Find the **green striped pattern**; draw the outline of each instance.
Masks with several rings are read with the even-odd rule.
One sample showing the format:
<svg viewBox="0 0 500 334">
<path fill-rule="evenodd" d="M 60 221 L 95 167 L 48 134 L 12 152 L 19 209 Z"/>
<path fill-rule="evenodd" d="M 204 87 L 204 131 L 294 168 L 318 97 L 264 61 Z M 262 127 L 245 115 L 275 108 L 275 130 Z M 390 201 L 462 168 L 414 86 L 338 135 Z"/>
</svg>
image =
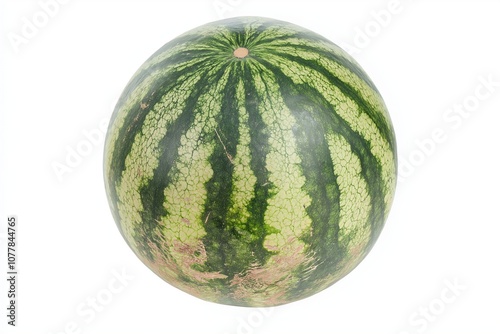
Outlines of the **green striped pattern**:
<svg viewBox="0 0 500 334">
<path fill-rule="evenodd" d="M 248 306 L 272 306 L 302 299 L 326 288 L 347 274 L 365 257 L 379 235 L 389 212 L 395 189 L 396 173 L 396 144 L 390 119 L 383 101 L 374 85 L 356 62 L 337 46 L 315 33 L 285 22 L 253 17 L 243 17 L 215 22 L 193 30 L 166 44 L 144 63 L 129 82 L 115 109 L 106 138 L 104 167 L 105 183 L 111 210 L 123 237 L 141 260 L 158 275 L 174 286 L 200 298 L 220 303 Z M 232 52 L 241 47 L 248 50 L 248 56 L 238 58 Z"/>
</svg>

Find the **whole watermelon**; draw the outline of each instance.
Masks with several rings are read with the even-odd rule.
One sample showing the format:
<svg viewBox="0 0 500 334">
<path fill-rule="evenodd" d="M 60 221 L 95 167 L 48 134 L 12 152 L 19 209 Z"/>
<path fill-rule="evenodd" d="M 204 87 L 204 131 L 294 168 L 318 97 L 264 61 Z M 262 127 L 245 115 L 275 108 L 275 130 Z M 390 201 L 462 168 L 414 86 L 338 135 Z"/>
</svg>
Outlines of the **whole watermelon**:
<svg viewBox="0 0 500 334">
<path fill-rule="evenodd" d="M 219 303 L 246 306 L 270 306 L 284 304 L 310 296 L 330 286 L 354 269 L 368 253 L 381 232 L 392 202 L 396 183 L 396 147 L 394 131 L 383 100 L 371 80 L 354 60 L 335 44 L 313 32 L 286 22 L 256 17 L 239 17 L 210 23 L 190 31 L 165 44 L 142 65 L 127 85 L 112 116 L 106 139 L 104 157 L 104 179 L 111 210 L 121 233 L 135 254 L 155 273 L 173 286 L 202 299 Z"/>
</svg>

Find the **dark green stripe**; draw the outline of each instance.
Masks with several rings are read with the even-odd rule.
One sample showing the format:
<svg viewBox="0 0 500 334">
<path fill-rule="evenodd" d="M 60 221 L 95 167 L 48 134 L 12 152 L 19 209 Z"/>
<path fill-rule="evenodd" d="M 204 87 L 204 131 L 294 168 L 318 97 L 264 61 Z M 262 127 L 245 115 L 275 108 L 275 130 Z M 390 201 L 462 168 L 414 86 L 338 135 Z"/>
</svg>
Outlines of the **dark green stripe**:
<svg viewBox="0 0 500 334">
<path fill-rule="evenodd" d="M 267 172 L 265 168 L 265 161 L 267 142 L 267 137 L 264 124 L 257 108 L 258 103 L 255 88 L 248 83 L 253 82 L 248 67 L 241 63 L 232 63 L 233 68 L 227 86 L 223 100 L 218 129 L 223 145 L 215 133 L 213 139 L 217 144 L 210 161 L 215 172 L 213 178 L 206 184 L 207 190 L 207 198 L 205 210 L 203 217 L 209 217 L 205 225 L 206 235 L 203 239 L 208 258 L 205 265 L 197 269 L 201 271 L 219 271 L 228 277 L 225 284 L 221 282 L 219 288 L 225 290 L 229 285 L 229 281 L 236 275 L 241 274 L 253 266 L 264 264 L 270 254 L 262 245 L 267 232 L 264 222 L 264 216 L 269 196 L 269 188 L 267 184 Z M 252 129 L 250 147 L 252 159 L 251 166 L 257 178 L 254 197 L 247 208 L 251 217 L 247 220 L 240 215 L 229 213 L 231 195 L 234 190 L 232 183 L 233 165 L 227 155 L 235 156 L 239 137 L 238 128 L 239 124 L 238 115 L 238 101 L 236 101 L 236 88 L 242 76 L 244 77 L 247 101 L 244 101 L 249 117 L 250 128 Z"/>
<path fill-rule="evenodd" d="M 344 250 L 340 247 L 338 240 L 340 209 L 340 195 L 336 178 L 333 172 L 334 168 L 325 134 L 333 130 L 325 125 L 333 121 L 337 123 L 343 122 L 331 112 L 331 108 L 317 92 L 312 91 L 304 94 L 303 87 L 298 88 L 292 84 L 290 79 L 282 75 L 277 75 L 282 96 L 288 96 L 284 100 L 296 120 L 296 126 L 293 130 L 297 140 L 297 144 L 302 163 L 302 171 L 306 179 L 305 189 L 311 198 L 311 205 L 307 208 L 307 212 L 312 221 L 312 235 L 305 235 L 301 238 L 309 248 L 305 249 L 317 259 L 316 269 L 306 277 L 302 272 L 308 272 L 310 264 L 298 269 L 297 277 L 303 278 L 291 292 L 295 294 L 310 285 L 310 281 L 323 278 L 330 274 L 333 267 L 343 258 Z M 276 67 L 272 71 L 280 71 Z M 267 67 L 273 67 L 269 63 Z"/>
<path fill-rule="evenodd" d="M 304 61 L 302 58 L 277 51 L 272 53 L 285 59 L 310 68 L 326 77 L 331 84 L 341 90 L 342 93 L 352 99 L 362 112 L 367 114 L 374 122 L 382 137 L 386 139 L 390 149 L 394 151 L 395 147 L 394 146 L 395 140 L 392 125 L 386 121 L 382 110 L 373 109 L 363 97 L 363 92 L 360 92 L 353 87 L 339 79 L 336 74 L 323 66 L 318 62 L 311 60 Z M 325 53 L 320 50 L 311 50 L 304 47 L 304 51 L 317 53 L 334 61 L 347 68 L 359 76 L 360 79 L 370 84 L 370 80 L 367 75 L 363 73 L 361 69 L 353 64 L 348 62 L 338 62 L 338 58 Z M 375 88 L 374 90 L 378 95 L 378 91 Z M 360 70 L 362 73 L 358 74 Z"/>
<path fill-rule="evenodd" d="M 248 120 L 251 140 L 250 144 L 251 160 L 250 167 L 257 180 L 254 189 L 254 196 L 249 205 L 250 217 L 248 223 L 249 234 L 253 234 L 256 239 L 253 248 L 254 255 L 259 265 L 263 265 L 267 260 L 271 254 L 263 245 L 267 234 L 276 233 L 266 226 L 264 217 L 268 204 L 268 199 L 274 195 L 273 185 L 269 181 L 269 173 L 266 167 L 266 158 L 269 151 L 269 136 L 268 129 L 260 113 L 259 106 L 263 97 L 259 97 L 255 85 L 254 87 L 255 80 L 250 69 L 251 63 L 245 60 L 242 64 L 241 76 L 242 74 L 246 95 L 245 106 L 249 116 Z"/>
<path fill-rule="evenodd" d="M 311 198 L 311 203 L 307 210 L 308 215 L 311 219 L 312 234 L 305 235 L 301 238 L 307 246 L 306 251 L 317 259 L 316 269 L 307 276 L 303 273 L 308 272 L 312 263 L 297 269 L 296 277 L 302 278 L 295 289 L 290 292 L 295 295 L 304 288 L 309 285 L 310 281 L 326 277 L 337 263 L 342 260 L 344 253 L 338 242 L 340 209 L 340 194 L 337 183 L 336 176 L 331 172 L 335 169 L 330 156 L 328 144 L 325 139 L 325 131 L 321 117 L 317 117 L 318 107 L 311 104 L 308 99 L 294 99 L 293 104 L 288 105 L 298 123 L 294 131 L 297 140 L 297 144 L 302 163 L 302 170 L 306 180 L 305 189 Z"/>
<path fill-rule="evenodd" d="M 235 270 L 242 269 L 234 267 L 239 266 L 238 251 L 246 245 L 240 246 L 233 240 L 238 238 L 237 233 L 231 227 L 227 218 L 232 184 L 232 178 L 234 166 L 230 159 L 235 156 L 238 137 L 238 115 L 234 112 L 237 108 L 237 102 L 235 98 L 235 87 L 237 82 L 233 73 L 231 73 L 225 88 L 220 112 L 218 114 L 216 133 L 212 134 L 209 140 L 215 143 L 215 149 L 209 160 L 214 172 L 213 177 L 205 185 L 207 192 L 206 204 L 202 217 L 208 217 L 205 226 L 206 236 L 202 239 L 207 253 L 207 260 L 203 268 L 197 268 L 201 271 L 216 271 L 231 277 Z"/>
</svg>

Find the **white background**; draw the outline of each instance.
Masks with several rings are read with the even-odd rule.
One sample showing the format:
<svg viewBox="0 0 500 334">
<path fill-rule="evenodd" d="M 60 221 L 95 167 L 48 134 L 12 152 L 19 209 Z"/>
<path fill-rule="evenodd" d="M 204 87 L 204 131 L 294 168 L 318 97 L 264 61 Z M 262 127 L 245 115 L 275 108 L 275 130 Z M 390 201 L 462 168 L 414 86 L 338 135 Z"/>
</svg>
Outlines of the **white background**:
<svg viewBox="0 0 500 334">
<path fill-rule="evenodd" d="M 95 333 L 363 333 L 408 334 L 421 333 L 500 333 L 499 319 L 500 189 L 499 131 L 500 119 L 500 1 L 388 1 L 259 1 L 255 0 L 155 1 L 99 1 L 65 0 L 45 15 L 42 4 L 50 1 L 11 1 L 0 1 L 1 127 L 0 277 L 0 333 Z M 306 300 L 270 309 L 237 308 L 204 302 L 170 287 L 143 265 L 123 241 L 109 212 L 102 180 L 103 135 L 99 125 L 109 119 L 118 96 L 133 73 L 161 45 L 190 29 L 210 21 L 238 15 L 258 15 L 289 21 L 318 32 L 349 51 L 373 79 L 388 105 L 397 135 L 401 176 L 393 208 L 384 230 L 372 252 L 351 274 L 330 288 Z M 6 219 L 11 213 L 19 216 L 18 243 L 19 279 L 18 293 L 18 327 L 7 326 L 6 243 Z M 81 159 L 69 158 L 75 150 L 86 153 Z M 27 22 L 37 23 L 36 32 L 25 27 Z M 53 167 L 65 165 L 67 170 L 57 173 Z"/>
</svg>

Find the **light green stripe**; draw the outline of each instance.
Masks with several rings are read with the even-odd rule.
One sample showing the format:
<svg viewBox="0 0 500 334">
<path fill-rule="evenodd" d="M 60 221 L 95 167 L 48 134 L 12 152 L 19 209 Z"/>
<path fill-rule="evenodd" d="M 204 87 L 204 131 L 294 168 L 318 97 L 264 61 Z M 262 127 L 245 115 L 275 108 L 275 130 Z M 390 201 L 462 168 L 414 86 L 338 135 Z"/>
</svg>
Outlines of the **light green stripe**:
<svg viewBox="0 0 500 334">
<path fill-rule="evenodd" d="M 269 251 L 278 253 L 271 256 L 263 267 L 250 268 L 245 275 L 235 277 L 233 281 L 236 286 L 235 295 L 242 297 L 252 298 L 256 304 L 265 304 L 285 298 L 281 293 L 295 285 L 300 278 L 289 274 L 300 266 L 307 264 L 310 260 L 305 253 L 305 244 L 300 238 L 311 233 L 311 221 L 306 211 L 312 200 L 303 189 L 306 180 L 301 171 L 301 162 L 292 128 L 295 123 L 294 118 L 282 99 L 277 82 L 273 74 L 259 64 L 252 62 L 251 70 L 257 94 L 261 100 L 259 104 L 259 112 L 268 130 L 268 136 L 269 152 L 266 157 L 266 169 L 269 174 L 269 180 L 272 196 L 269 197 L 264 219 L 270 230 L 278 232 L 267 234 L 262 245 Z M 262 294 L 256 293 L 255 284 L 268 287 Z"/>
<path fill-rule="evenodd" d="M 125 120 L 134 107 L 138 105 L 145 97 L 149 93 L 151 85 L 157 80 L 157 75 L 151 75 L 146 78 L 140 83 L 135 88 L 119 108 L 119 109 L 115 111 L 116 117 L 112 122 L 112 125 L 108 131 L 106 142 L 107 153 L 105 155 L 106 159 L 105 164 L 106 171 L 110 171 L 112 159 L 114 155 L 115 147 L 119 141 L 120 129 L 123 127 Z"/>
<path fill-rule="evenodd" d="M 369 219 L 371 208 L 371 203 L 368 191 L 367 183 L 361 175 L 361 163 L 358 157 L 354 154 L 350 145 L 346 139 L 339 135 L 335 134 L 328 134 L 327 139 L 334 168 L 334 174 L 336 175 L 340 196 L 339 244 L 346 247 L 350 250 L 359 247 L 365 247 L 370 240 L 371 226 Z"/>
<path fill-rule="evenodd" d="M 251 140 L 248 121 L 248 114 L 244 104 L 245 98 L 245 90 L 241 79 L 236 87 L 236 98 L 238 105 L 238 114 L 239 118 L 238 133 L 239 137 L 234 160 L 234 167 L 232 179 L 233 188 L 231 195 L 231 202 L 232 206 L 229 209 L 229 217 L 238 217 L 238 221 L 234 221 L 234 226 L 241 230 L 245 230 L 245 223 L 251 215 L 248 209 L 248 205 L 254 197 L 254 189 L 257 179 L 251 168 L 251 159 L 250 144 Z"/>
<path fill-rule="evenodd" d="M 213 171 L 209 159 L 213 152 L 216 144 L 216 134 L 217 126 L 216 119 L 221 109 L 223 93 L 228 80 L 229 70 L 227 70 L 217 84 L 211 84 L 206 92 L 200 96 L 194 111 L 195 115 L 194 121 L 186 133 L 182 136 L 175 165 L 170 172 L 171 181 L 164 192 L 165 196 L 164 206 L 168 213 L 162 218 L 160 223 L 165 244 L 169 248 L 168 252 L 184 274 L 197 280 L 203 281 L 208 278 L 225 277 L 216 273 L 201 273 L 192 268 L 193 263 L 201 264 L 206 261 L 207 256 L 201 239 L 206 235 L 204 226 L 210 212 L 206 217 L 202 217 L 205 207 L 205 203 L 207 196 L 205 185 L 213 175 Z M 206 75 L 214 76 L 215 71 Z M 209 142 L 208 138 L 215 138 Z M 204 141 L 199 138 L 206 138 Z"/>
<path fill-rule="evenodd" d="M 292 128 L 295 123 L 294 117 L 283 101 L 279 88 L 273 73 L 262 66 L 258 65 L 253 68 L 252 73 L 254 77 L 256 90 L 262 99 L 259 109 L 261 116 L 269 131 L 269 152 L 266 158 L 266 168 L 269 173 L 269 179 L 275 194 L 269 198 L 265 219 L 266 223 L 281 232 L 269 235 L 263 245 L 270 250 L 276 250 L 286 245 L 290 238 L 298 238 L 310 229 L 310 219 L 305 211 L 311 200 L 307 193 L 302 189 L 305 183 L 305 178 L 301 171 L 301 161 L 299 156 L 295 137 Z"/>
</svg>

